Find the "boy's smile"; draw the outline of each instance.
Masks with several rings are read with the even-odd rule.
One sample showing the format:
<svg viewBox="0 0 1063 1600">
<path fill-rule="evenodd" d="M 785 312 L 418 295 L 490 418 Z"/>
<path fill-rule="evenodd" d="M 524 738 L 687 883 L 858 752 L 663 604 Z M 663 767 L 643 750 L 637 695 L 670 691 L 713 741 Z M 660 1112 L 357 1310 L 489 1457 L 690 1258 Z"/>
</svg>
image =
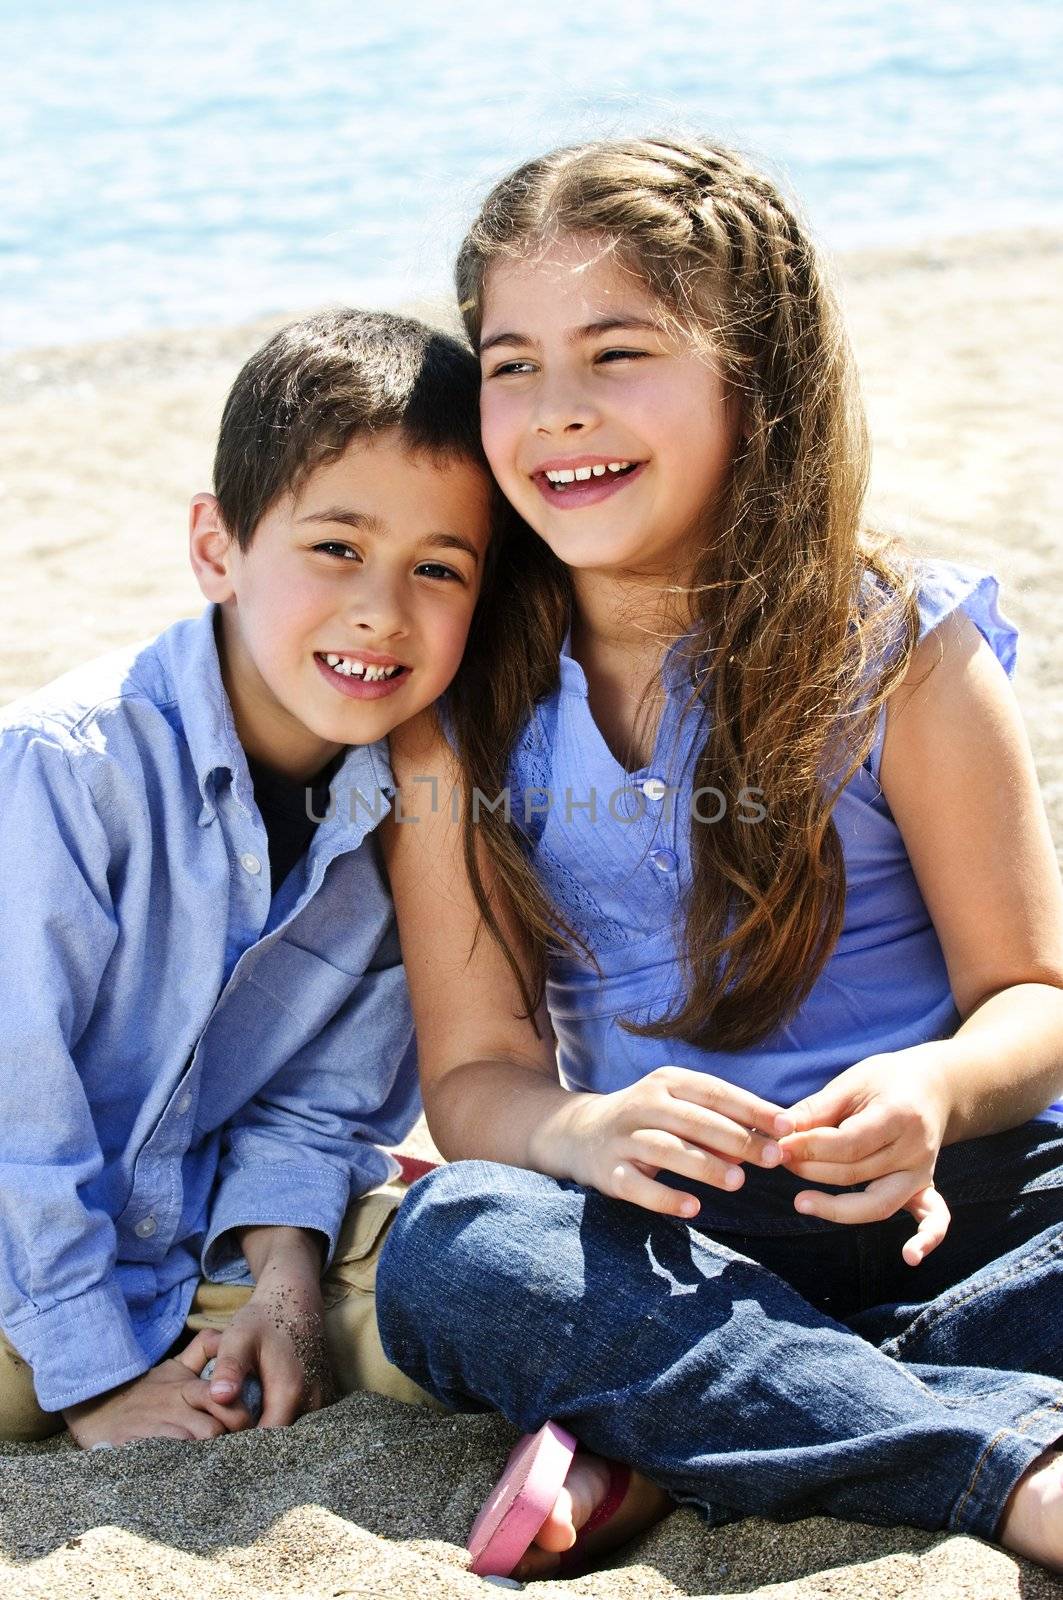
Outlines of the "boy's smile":
<svg viewBox="0 0 1063 1600">
<path fill-rule="evenodd" d="M 315 469 L 299 488 L 282 496 L 259 521 L 249 547 L 242 550 L 222 529 L 213 496 L 197 495 L 192 508 L 192 558 L 203 592 L 220 606 L 219 653 L 240 741 L 249 755 L 294 778 L 310 778 L 346 745 L 371 743 L 433 702 L 449 684 L 459 665 L 479 590 L 490 533 L 490 502 L 487 475 L 470 461 L 411 453 L 399 428 L 354 437 L 340 456 Z"/>
</svg>

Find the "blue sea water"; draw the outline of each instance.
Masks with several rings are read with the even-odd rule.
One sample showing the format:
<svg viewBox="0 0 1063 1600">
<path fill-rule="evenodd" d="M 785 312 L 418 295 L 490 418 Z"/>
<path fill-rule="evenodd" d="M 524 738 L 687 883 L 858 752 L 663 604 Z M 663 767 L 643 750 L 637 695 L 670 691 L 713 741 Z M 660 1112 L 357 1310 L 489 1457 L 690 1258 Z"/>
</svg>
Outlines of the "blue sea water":
<svg viewBox="0 0 1063 1600">
<path fill-rule="evenodd" d="M 716 0 L 589 0 L 502 6 L 497 0 L 364 2 L 350 0 L 0 0 L 0 54 L 5 62 L 0 124 L 0 347 L 74 343 L 164 326 L 226 322 L 338 300 L 388 305 L 446 288 L 453 249 L 484 188 L 519 158 L 571 139 L 669 127 L 701 130 L 741 146 L 801 195 L 817 232 L 833 247 L 1063 221 L 1063 7 L 1055 0 Z"/>
</svg>

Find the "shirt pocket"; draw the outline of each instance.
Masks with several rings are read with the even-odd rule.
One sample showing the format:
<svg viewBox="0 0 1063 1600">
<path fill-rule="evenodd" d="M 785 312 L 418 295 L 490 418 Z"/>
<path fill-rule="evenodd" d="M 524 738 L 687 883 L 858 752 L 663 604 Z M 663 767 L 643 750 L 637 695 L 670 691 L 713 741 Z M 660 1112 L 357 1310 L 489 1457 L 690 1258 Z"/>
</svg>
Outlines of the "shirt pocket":
<svg viewBox="0 0 1063 1600">
<path fill-rule="evenodd" d="M 354 974 L 334 965 L 319 955 L 281 938 L 259 960 L 245 981 L 246 1005 L 253 1008 L 268 999 L 291 1020 L 296 1032 L 303 1031 L 304 1041 L 325 1026 L 349 1000 L 363 980 L 364 973 Z M 277 1020 L 274 1016 L 270 1024 L 271 1029 L 277 1028 Z"/>
<path fill-rule="evenodd" d="M 244 976 L 236 975 L 220 1001 L 200 1042 L 199 1055 L 203 1070 L 196 1128 L 200 1138 L 226 1124 L 283 1068 L 291 1064 L 302 1049 L 329 1030 L 365 981 L 298 947 L 279 939 Z"/>
</svg>

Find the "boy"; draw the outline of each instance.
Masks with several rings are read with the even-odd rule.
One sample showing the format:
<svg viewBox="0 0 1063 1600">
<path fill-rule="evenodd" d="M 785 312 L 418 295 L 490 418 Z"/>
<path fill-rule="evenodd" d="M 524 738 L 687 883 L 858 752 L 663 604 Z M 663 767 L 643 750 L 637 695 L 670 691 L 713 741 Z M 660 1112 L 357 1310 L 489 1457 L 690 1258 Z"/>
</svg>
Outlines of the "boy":
<svg viewBox="0 0 1063 1600">
<path fill-rule="evenodd" d="M 411 1021 L 390 903 L 371 835 L 391 796 L 386 734 L 435 700 L 456 674 L 484 576 L 494 502 L 478 441 L 478 363 L 458 343 L 405 318 L 339 310 L 282 329 L 246 364 L 227 400 L 215 463 L 215 494 L 193 498 L 189 553 L 208 611 L 146 645 L 73 672 L 0 714 L 0 1037 L 5 1042 L 0 1107 L 0 1437 L 34 1439 L 66 1426 L 83 1447 L 147 1436 L 203 1438 L 251 1425 L 241 1381 L 256 1372 L 264 1390 L 262 1425 L 284 1424 L 329 1398 L 332 1378 L 411 1399 L 421 1393 L 382 1358 L 373 1311 L 374 1260 L 396 1200 L 389 1194 L 364 1195 L 396 1171 L 382 1149 L 405 1136 L 419 1111 Z M 211 1382 L 198 1375 L 217 1356 Z"/>
</svg>

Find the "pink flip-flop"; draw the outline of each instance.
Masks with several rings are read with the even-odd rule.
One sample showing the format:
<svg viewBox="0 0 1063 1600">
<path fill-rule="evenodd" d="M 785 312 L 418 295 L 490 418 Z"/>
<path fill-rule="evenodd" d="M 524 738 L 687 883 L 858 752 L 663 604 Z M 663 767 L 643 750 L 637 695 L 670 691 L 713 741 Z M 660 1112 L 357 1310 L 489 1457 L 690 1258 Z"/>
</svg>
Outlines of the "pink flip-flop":
<svg viewBox="0 0 1063 1600">
<path fill-rule="evenodd" d="M 549 1421 L 536 1433 L 523 1436 L 511 1454 L 501 1477 L 477 1517 L 466 1545 L 472 1557 L 470 1571 L 477 1576 L 508 1577 L 532 1544 L 564 1484 L 578 1442 L 557 1424 Z M 581 1546 L 586 1535 L 604 1524 L 615 1512 L 626 1495 L 630 1479 L 630 1469 L 611 1461 L 608 1493 L 580 1531 L 575 1545 L 562 1556 L 559 1572 L 570 1573 L 582 1560 Z"/>
</svg>

